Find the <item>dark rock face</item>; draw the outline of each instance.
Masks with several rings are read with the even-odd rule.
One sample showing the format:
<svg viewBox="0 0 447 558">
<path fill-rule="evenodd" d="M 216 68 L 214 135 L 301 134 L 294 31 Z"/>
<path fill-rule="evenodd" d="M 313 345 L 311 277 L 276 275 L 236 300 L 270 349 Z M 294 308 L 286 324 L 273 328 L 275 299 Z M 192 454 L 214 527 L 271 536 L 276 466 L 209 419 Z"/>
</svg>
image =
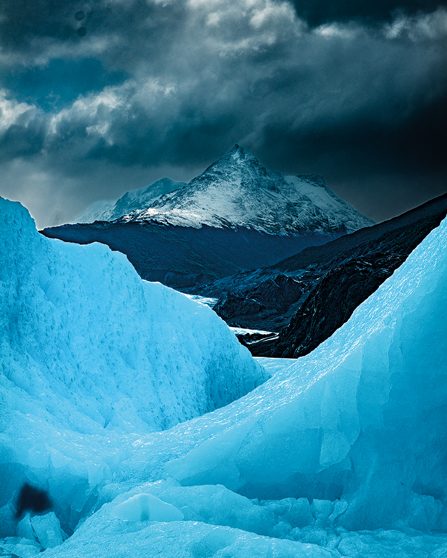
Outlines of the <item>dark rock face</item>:
<svg viewBox="0 0 447 558">
<path fill-rule="evenodd" d="M 300 298 L 303 293 L 304 286 L 300 280 L 281 274 L 267 280 L 260 284 L 254 287 L 250 294 L 251 294 L 253 298 L 262 300 L 270 307 L 278 309 L 278 311 L 282 311 L 288 308 L 290 304 Z"/>
<path fill-rule="evenodd" d="M 219 282 L 220 286 L 228 289 L 215 306 L 215 310 L 230 324 L 247 328 L 279 331 L 279 334 L 258 339 L 245 336 L 242 340 L 256 356 L 299 357 L 310 352 L 348 320 L 355 308 L 377 289 L 403 262 L 412 251 L 447 214 L 447 194 L 389 221 L 356 232 L 319 247 L 312 247 L 270 268 L 227 278 Z M 268 288 L 279 277 L 286 277 L 287 281 L 281 279 L 279 290 Z M 297 279 L 297 288 L 290 282 Z M 274 324 L 283 325 L 275 330 Z"/>
<path fill-rule="evenodd" d="M 287 327 L 281 331 L 275 347 L 270 353 L 275 355 L 298 357 L 309 353 L 349 319 L 355 309 L 379 287 L 405 260 L 414 249 L 446 215 L 446 204 L 444 203 L 440 212 L 407 225 L 399 229 L 385 234 L 378 240 L 354 250 L 352 255 L 335 261 L 333 266 L 318 283 L 298 310 Z"/>
<path fill-rule="evenodd" d="M 307 285 L 298 279 L 282 274 L 278 274 L 267 278 L 247 289 L 241 294 L 229 292 L 217 303 L 214 309 L 223 319 L 235 326 L 243 324 L 246 328 L 248 323 L 252 326 L 262 322 L 263 326 L 269 329 L 277 327 L 277 317 L 285 315 L 292 304 L 301 298 L 305 291 Z"/>
<path fill-rule="evenodd" d="M 266 311 L 266 306 L 257 300 L 252 298 L 240 296 L 236 294 L 230 294 L 225 296 L 223 300 L 219 301 L 213 308 L 220 317 L 227 321 L 231 319 L 231 320 L 235 326 L 239 325 L 237 316 L 241 315 L 243 319 L 244 314 L 251 315 L 260 313 Z"/>
<path fill-rule="evenodd" d="M 290 323 L 279 335 L 275 345 L 271 350 L 271 354 L 298 357 L 310 352 L 348 320 L 352 313 L 369 295 L 373 293 L 400 263 L 400 259 L 387 258 L 383 268 L 380 261 L 365 257 L 364 259 L 354 259 L 341 266 L 337 266 L 326 274 L 307 298 L 302 306 L 293 317 Z"/>
</svg>

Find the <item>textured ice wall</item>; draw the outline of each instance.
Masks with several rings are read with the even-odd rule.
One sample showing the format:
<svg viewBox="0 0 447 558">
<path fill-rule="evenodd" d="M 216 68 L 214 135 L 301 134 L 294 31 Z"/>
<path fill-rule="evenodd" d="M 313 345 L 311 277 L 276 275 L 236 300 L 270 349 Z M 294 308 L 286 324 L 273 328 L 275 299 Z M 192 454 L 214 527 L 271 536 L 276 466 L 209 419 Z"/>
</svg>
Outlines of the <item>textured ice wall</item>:
<svg viewBox="0 0 447 558">
<path fill-rule="evenodd" d="M 88 490 L 103 478 L 121 458 L 118 452 L 123 444 L 109 441 L 117 437 L 163 429 L 226 404 L 248 392 L 265 379 L 265 374 L 226 326 L 211 310 L 164 286 L 142 281 L 125 257 L 100 244 L 83 247 L 45 238 L 38 233 L 28 212 L 19 204 L 0 199 L 0 404 L 0 476 L 2 483 L 0 498 L 0 518 L 11 517 L 13 496 L 24 479 L 50 490 L 56 500 L 65 497 L 81 510 L 88 496 Z M 68 478 L 78 477 L 78 483 L 68 482 Z M 0 528 L 8 529 L 5 519 Z"/>
<path fill-rule="evenodd" d="M 447 398 L 446 326 L 447 298 L 447 221 L 434 231 L 389 280 L 355 312 L 350 321 L 316 351 L 284 370 L 278 370 L 270 380 L 246 396 L 224 408 L 166 431 L 141 437 L 116 474 L 116 482 L 104 487 L 101 498 L 108 502 L 76 531 L 71 539 L 48 555 L 62 558 L 123 556 L 134 543 L 145 556 L 164 555 L 177 558 L 270 556 L 287 557 L 291 556 L 377 558 L 416 557 L 439 558 L 447 552 L 446 528 Z M 184 517 L 159 522 L 155 503 L 146 513 L 145 501 L 154 498 L 173 507 Z M 169 479 L 161 482 L 143 483 L 159 479 Z"/>
<path fill-rule="evenodd" d="M 350 320 L 319 348 L 290 367 L 278 372 L 268 381 L 241 399 L 213 413 L 180 425 L 162 435 L 152 435 L 139 439 L 137 454 L 128 456 L 125 467 L 120 472 L 122 483 L 129 477 L 143 481 L 172 477 L 184 485 L 223 485 L 250 498 L 271 499 L 293 498 L 325 501 L 331 511 L 341 502 L 343 513 L 337 513 L 333 524 L 352 529 L 405 526 L 420 529 L 447 529 L 447 475 L 447 324 L 447 221 L 443 221 L 410 256 L 406 262 L 353 315 Z"/>
<path fill-rule="evenodd" d="M 353 315 L 350 320 L 319 348 L 287 369 L 277 373 L 265 384 L 241 400 L 222 410 L 207 426 L 207 434 L 216 425 L 215 436 L 194 444 L 191 450 L 167 465 L 168 473 L 186 484 L 221 483 L 232 489 L 252 497 L 264 498 L 303 497 L 348 502 L 348 506 L 337 522 L 348 528 L 372 528 L 405 524 L 420 529 L 447 529 L 447 324 L 447 221 L 444 221 L 410 256 L 406 262 Z M 203 417 L 195 422 L 198 432 L 207 419 Z"/>
</svg>

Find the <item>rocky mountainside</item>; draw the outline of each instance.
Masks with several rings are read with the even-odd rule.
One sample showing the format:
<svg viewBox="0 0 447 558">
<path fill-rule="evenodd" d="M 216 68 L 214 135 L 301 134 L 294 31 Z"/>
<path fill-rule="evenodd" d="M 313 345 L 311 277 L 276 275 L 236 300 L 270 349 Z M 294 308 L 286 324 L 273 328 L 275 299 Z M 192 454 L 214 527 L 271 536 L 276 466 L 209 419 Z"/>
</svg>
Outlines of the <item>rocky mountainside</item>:
<svg viewBox="0 0 447 558">
<path fill-rule="evenodd" d="M 446 194 L 393 219 L 339 238 L 322 246 L 307 248 L 298 254 L 270 267 L 243 273 L 223 279 L 203 288 L 202 293 L 219 298 L 214 310 L 232 326 L 273 332 L 270 336 L 246 335 L 239 336 L 255 355 L 296 357 L 306 354 L 327 338 L 348 319 L 357 306 L 367 298 L 405 260 L 408 255 L 447 214 L 447 198 Z"/>
</svg>

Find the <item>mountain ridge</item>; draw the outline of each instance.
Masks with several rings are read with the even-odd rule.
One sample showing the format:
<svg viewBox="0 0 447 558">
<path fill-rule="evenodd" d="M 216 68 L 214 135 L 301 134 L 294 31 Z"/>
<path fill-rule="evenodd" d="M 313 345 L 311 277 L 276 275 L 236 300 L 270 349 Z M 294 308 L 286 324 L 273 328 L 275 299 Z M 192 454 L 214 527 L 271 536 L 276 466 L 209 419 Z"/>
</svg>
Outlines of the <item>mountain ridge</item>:
<svg viewBox="0 0 447 558">
<path fill-rule="evenodd" d="M 172 180 L 170 177 L 163 177 L 146 186 L 126 192 L 117 200 L 103 201 L 95 202 L 75 219 L 75 223 L 89 223 L 99 221 L 112 221 L 118 219 L 124 215 L 136 210 L 143 203 L 151 203 L 159 197 L 171 192 L 176 189 L 183 187 L 187 183 Z"/>
<path fill-rule="evenodd" d="M 324 243 L 352 231 L 372 223 L 336 196 L 325 184 L 321 177 L 306 175 L 286 177 L 275 171 L 268 170 L 253 154 L 236 145 L 187 184 L 164 179 L 137 191 L 124 194 L 114 205 L 114 214 L 102 214 L 106 219 L 89 224 L 81 223 L 49 228 L 42 231 L 44 235 L 82 244 L 98 241 L 109 245 L 112 249 L 125 253 L 143 278 L 152 281 L 159 281 L 174 288 L 193 292 L 197 285 L 245 270 L 272 264 L 295 254 L 305 247 Z M 116 215 L 136 207 L 141 203 L 150 205 L 142 210 L 134 210 L 116 219 Z"/>
<path fill-rule="evenodd" d="M 142 189 L 125 193 L 115 204 L 113 208 L 97 213 L 98 220 L 153 223 L 198 228 L 205 225 L 218 228 L 246 228 L 269 234 L 284 235 L 307 233 L 345 233 L 370 225 L 371 221 L 333 193 L 319 176 L 308 175 L 286 176 L 268 169 L 249 151 L 237 144 L 188 183 L 176 182 L 165 177 Z"/>
</svg>

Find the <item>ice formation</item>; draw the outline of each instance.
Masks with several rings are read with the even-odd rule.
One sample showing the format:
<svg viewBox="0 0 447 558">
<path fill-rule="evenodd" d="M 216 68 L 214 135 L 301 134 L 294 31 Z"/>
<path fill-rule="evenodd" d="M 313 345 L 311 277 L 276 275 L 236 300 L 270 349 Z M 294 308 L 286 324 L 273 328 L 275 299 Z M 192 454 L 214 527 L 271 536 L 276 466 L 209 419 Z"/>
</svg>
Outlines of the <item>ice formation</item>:
<svg viewBox="0 0 447 558">
<path fill-rule="evenodd" d="M 87 497 L 71 495 L 65 476 L 74 476 L 89 487 L 105 475 L 104 453 L 115 454 L 107 437 L 163 429 L 226 404 L 248 392 L 266 378 L 264 371 L 240 345 L 224 323 L 211 310 L 164 286 L 142 281 L 125 257 L 99 244 L 86 247 L 50 240 L 38 234 L 27 211 L 20 205 L 0 199 L 0 296 L 2 307 L 0 318 L 0 396 L 1 400 L 0 479 L 9 478 L 0 495 L 0 535 L 11 532 L 13 496 L 24 480 L 47 488 L 58 506 L 58 497 L 72 499 L 75 507 L 82 508 Z"/>
<path fill-rule="evenodd" d="M 18 463 L 35 467 L 34 474 L 45 480 L 62 528 L 70 537 L 60 545 L 45 551 L 43 557 L 88 558 L 135 556 L 165 556 L 169 558 L 277 557 L 440 558 L 447 555 L 447 385 L 446 316 L 447 308 L 447 221 L 442 222 L 378 290 L 354 312 L 350 320 L 314 352 L 289 366 L 278 367 L 270 379 L 243 397 L 215 411 L 158 432 L 133 431 L 125 425 L 74 434 L 58 416 L 58 434 L 46 421 L 45 397 L 39 400 L 41 407 L 28 407 L 26 398 L 17 405 L 14 434 L 22 433 L 27 427 L 40 441 L 51 435 L 57 438 Z M 17 555 L 31 556 L 46 545 L 17 533 L 0 544 Z M 56 495 L 51 489 L 56 476 L 63 476 L 66 488 Z M 10 429 L 0 438 L 3 445 L 14 436 Z M 8 386 L 16 398 L 23 383 Z M 63 404 L 69 413 L 71 395 L 67 393 Z M 129 397 L 139 397 L 140 384 Z M 46 385 L 34 386 L 45 394 Z M 48 447 L 59 450 L 49 456 Z M 13 402 L 6 400 L 7 411 Z"/>
</svg>

